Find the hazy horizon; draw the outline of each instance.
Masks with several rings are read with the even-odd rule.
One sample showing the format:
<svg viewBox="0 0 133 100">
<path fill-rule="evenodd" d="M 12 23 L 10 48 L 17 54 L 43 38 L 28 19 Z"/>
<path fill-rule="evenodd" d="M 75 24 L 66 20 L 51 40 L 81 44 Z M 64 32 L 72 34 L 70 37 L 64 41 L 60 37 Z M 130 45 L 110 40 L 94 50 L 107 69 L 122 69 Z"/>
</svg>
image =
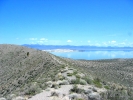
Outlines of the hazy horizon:
<svg viewBox="0 0 133 100">
<path fill-rule="evenodd" d="M 63 45 L 60 45 L 56 44 L 58 45 L 46 44 L 22 44 L 22 46 L 71 46 L 78 47 L 83 46 L 84 48 L 84 46 L 97 47 L 131 47 L 132 49 L 133 46 L 102 46 L 90 45 L 71 45 L 67 44 Z"/>
</svg>

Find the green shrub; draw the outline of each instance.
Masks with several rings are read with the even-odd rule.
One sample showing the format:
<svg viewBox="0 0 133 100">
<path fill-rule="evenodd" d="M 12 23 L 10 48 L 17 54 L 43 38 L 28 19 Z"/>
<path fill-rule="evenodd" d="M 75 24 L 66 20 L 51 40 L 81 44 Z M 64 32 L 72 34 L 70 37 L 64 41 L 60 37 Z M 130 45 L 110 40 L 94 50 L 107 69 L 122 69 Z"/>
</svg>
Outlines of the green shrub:
<svg viewBox="0 0 133 100">
<path fill-rule="evenodd" d="M 92 84 L 92 80 L 90 78 L 86 77 L 82 78 L 89 84 Z"/>
<path fill-rule="evenodd" d="M 55 83 L 53 83 L 51 88 L 55 88 L 55 89 L 59 88 L 59 85 Z"/>
<path fill-rule="evenodd" d="M 80 99 L 76 99 L 79 100 L 85 100 L 81 98 L 78 98 Z"/>
<path fill-rule="evenodd" d="M 25 92 L 25 95 L 35 95 L 36 91 L 35 88 L 31 88 Z"/>
<path fill-rule="evenodd" d="M 71 84 L 80 84 L 80 80 L 81 79 L 77 78 L 73 80 L 71 80 Z"/>
<path fill-rule="evenodd" d="M 29 56 L 29 52 L 27 52 L 27 56 Z"/>
<path fill-rule="evenodd" d="M 59 80 L 64 80 L 65 78 L 66 77 L 63 76 L 59 77 Z"/>
<path fill-rule="evenodd" d="M 80 84 L 82 85 L 86 85 L 86 81 L 85 80 L 81 80 L 80 78 Z"/>
<path fill-rule="evenodd" d="M 70 83 L 66 80 L 62 80 L 62 82 L 58 85 L 68 85 Z"/>
<path fill-rule="evenodd" d="M 69 91 L 77 93 L 83 93 L 85 91 L 82 89 L 78 88 L 77 84 L 76 86 L 75 84 L 72 89 Z"/>
<path fill-rule="evenodd" d="M 80 75 L 76 75 L 76 78 L 81 78 L 81 76 Z"/>
<path fill-rule="evenodd" d="M 75 75 L 79 72 L 76 71 L 74 71 L 73 74 Z"/>
<path fill-rule="evenodd" d="M 74 74 L 72 73 L 67 73 L 67 76 L 72 76 Z"/>
<path fill-rule="evenodd" d="M 40 84 L 42 83 L 39 83 L 40 88 L 42 89 L 46 89 L 47 85 L 44 83 Z"/>
<path fill-rule="evenodd" d="M 109 87 L 108 86 L 104 86 L 105 89 L 109 89 Z"/>
<path fill-rule="evenodd" d="M 66 67 L 63 65 L 60 67 L 64 69 Z"/>
<path fill-rule="evenodd" d="M 94 83 L 96 87 L 101 88 L 102 88 L 102 84 L 100 83 L 100 79 L 99 78 L 95 78 L 93 81 L 93 83 Z"/>
</svg>

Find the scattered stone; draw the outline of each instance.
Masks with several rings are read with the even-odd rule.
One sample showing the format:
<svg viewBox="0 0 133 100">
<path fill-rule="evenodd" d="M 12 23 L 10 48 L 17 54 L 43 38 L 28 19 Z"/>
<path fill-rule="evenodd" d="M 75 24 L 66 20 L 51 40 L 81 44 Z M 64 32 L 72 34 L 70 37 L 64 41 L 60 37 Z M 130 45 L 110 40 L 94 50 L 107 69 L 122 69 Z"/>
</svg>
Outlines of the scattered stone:
<svg viewBox="0 0 133 100">
<path fill-rule="evenodd" d="M 97 92 L 97 89 L 94 87 L 91 89 L 95 92 Z"/>
<path fill-rule="evenodd" d="M 61 84 L 64 85 L 69 85 L 69 84 L 68 80 L 63 80 Z"/>
<path fill-rule="evenodd" d="M 89 94 L 88 97 L 89 100 L 102 100 L 99 98 L 101 98 L 99 94 L 97 92 L 93 92 Z"/>
<path fill-rule="evenodd" d="M 56 83 L 59 85 L 62 83 L 61 79 L 60 81 L 59 79 Z"/>
<path fill-rule="evenodd" d="M 12 99 L 16 97 L 16 95 L 14 94 L 10 94 L 8 98 Z"/>
<path fill-rule="evenodd" d="M 68 96 L 65 96 L 61 99 L 64 100 L 70 100 Z"/>
<path fill-rule="evenodd" d="M 46 85 L 51 88 L 52 86 L 52 81 L 48 81 L 47 83 L 46 81 Z"/>
<path fill-rule="evenodd" d="M 59 73 L 56 75 L 59 76 L 63 74 Z"/>
<path fill-rule="evenodd" d="M 72 100 L 79 98 L 78 97 L 76 93 L 71 94 L 69 95 L 69 99 Z"/>
<path fill-rule="evenodd" d="M 0 100 L 7 100 L 4 98 L 0 98 Z"/>
<path fill-rule="evenodd" d="M 60 71 L 62 72 L 60 73 L 63 73 L 67 71 L 68 71 L 68 69 L 64 69 Z"/>
<path fill-rule="evenodd" d="M 55 90 L 53 91 L 51 91 L 51 96 L 55 96 L 59 97 L 60 94 L 59 91 Z"/>
<path fill-rule="evenodd" d="M 69 82 L 70 84 L 72 80 L 76 80 L 76 77 L 74 76 L 70 76 L 72 77 L 67 77 L 67 79 Z"/>
<path fill-rule="evenodd" d="M 77 75 L 78 75 L 82 78 L 86 76 L 82 73 L 78 73 Z"/>
<path fill-rule="evenodd" d="M 87 89 L 86 91 L 85 89 L 85 94 L 89 94 L 93 92 L 92 89 Z"/>
<path fill-rule="evenodd" d="M 54 96 L 50 99 L 53 100 L 62 100 L 62 99 L 56 96 Z"/>
<path fill-rule="evenodd" d="M 61 73 L 58 73 L 55 77 L 56 79 L 61 80 L 64 78 Z"/>
<path fill-rule="evenodd" d="M 51 87 L 51 88 L 55 88 L 55 89 L 59 88 L 59 84 L 58 84 L 55 82 L 54 81 Z"/>
<path fill-rule="evenodd" d="M 49 91 L 52 90 L 50 89 L 52 88 L 48 88 L 44 90 Z"/>
<path fill-rule="evenodd" d="M 13 100 L 26 100 L 26 99 L 20 96 L 17 97 L 12 99 Z"/>
</svg>

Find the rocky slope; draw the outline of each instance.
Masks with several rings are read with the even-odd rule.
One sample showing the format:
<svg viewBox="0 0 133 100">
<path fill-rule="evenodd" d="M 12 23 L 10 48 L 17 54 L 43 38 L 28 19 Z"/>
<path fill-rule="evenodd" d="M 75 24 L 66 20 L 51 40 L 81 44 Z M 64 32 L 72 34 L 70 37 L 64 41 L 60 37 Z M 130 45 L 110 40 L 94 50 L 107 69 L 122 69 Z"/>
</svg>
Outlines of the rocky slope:
<svg viewBox="0 0 133 100">
<path fill-rule="evenodd" d="M 101 60 L 90 61 L 84 60 L 74 60 L 55 56 L 47 52 L 39 50 L 36 50 L 29 48 L 21 46 L 13 45 L 1 44 L 0 47 L 0 100 L 24 100 L 30 98 L 30 100 L 52 100 L 50 99 L 56 100 L 67 100 L 71 99 L 78 100 L 132 100 L 133 96 L 133 59 L 123 59 Z M 45 94 L 44 98 L 37 99 L 39 94 L 37 93 Z M 66 97 L 68 99 L 62 99 Z M 65 88 L 66 92 L 63 91 Z"/>
</svg>

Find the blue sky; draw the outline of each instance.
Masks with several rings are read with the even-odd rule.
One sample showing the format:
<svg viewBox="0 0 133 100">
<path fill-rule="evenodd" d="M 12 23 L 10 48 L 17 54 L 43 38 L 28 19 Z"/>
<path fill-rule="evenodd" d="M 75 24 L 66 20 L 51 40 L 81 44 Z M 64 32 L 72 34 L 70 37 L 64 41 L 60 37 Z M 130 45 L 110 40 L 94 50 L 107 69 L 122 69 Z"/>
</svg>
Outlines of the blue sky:
<svg viewBox="0 0 133 100">
<path fill-rule="evenodd" d="M 107 46 L 133 46 L 133 0 L 0 0 L 0 44 L 6 43 L 7 44 L 30 44 L 61 45 L 84 45 Z"/>
</svg>

